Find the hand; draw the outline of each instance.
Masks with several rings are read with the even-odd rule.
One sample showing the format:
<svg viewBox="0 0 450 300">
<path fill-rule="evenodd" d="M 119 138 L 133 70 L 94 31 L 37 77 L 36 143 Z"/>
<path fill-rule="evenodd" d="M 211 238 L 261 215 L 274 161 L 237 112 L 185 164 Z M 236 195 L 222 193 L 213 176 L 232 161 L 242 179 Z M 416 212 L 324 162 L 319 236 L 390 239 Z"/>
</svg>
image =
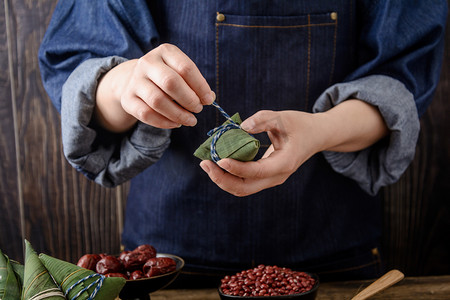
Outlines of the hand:
<svg viewBox="0 0 450 300">
<path fill-rule="evenodd" d="M 296 171 L 301 164 L 321 149 L 321 142 L 316 133 L 318 129 L 316 123 L 319 115 L 315 115 L 298 111 L 260 111 L 242 123 L 241 127 L 248 132 L 254 134 L 266 131 L 272 143 L 260 161 L 242 162 L 228 158 L 222 159 L 216 164 L 209 160 L 202 161 L 200 165 L 208 174 L 212 181 L 224 190 L 236 196 L 246 196 L 271 187 L 282 184 L 290 175 Z"/>
<path fill-rule="evenodd" d="M 121 64 L 109 71 L 101 80 L 97 89 L 96 116 L 101 125 L 112 131 L 124 131 L 130 128 L 138 120 L 159 128 L 175 128 L 182 125 L 193 126 L 198 122 L 193 113 L 199 113 L 205 105 L 209 105 L 214 101 L 215 95 L 193 61 L 176 46 L 168 44 L 164 44 L 149 52 L 137 60 L 131 60 Z"/>
<path fill-rule="evenodd" d="M 222 159 L 216 164 L 214 162 L 205 160 L 200 163 L 201 167 L 220 188 L 236 196 L 246 196 L 283 183 L 293 173 L 308 159 L 313 155 L 321 151 L 338 151 L 347 152 L 361 150 L 373 144 L 389 133 L 388 129 L 377 108 L 359 100 L 347 100 L 326 112 L 313 114 L 297 111 L 260 111 L 243 122 L 240 126 L 248 132 L 254 134 L 266 131 L 272 143 L 260 161 L 242 162 L 228 158 Z"/>
</svg>

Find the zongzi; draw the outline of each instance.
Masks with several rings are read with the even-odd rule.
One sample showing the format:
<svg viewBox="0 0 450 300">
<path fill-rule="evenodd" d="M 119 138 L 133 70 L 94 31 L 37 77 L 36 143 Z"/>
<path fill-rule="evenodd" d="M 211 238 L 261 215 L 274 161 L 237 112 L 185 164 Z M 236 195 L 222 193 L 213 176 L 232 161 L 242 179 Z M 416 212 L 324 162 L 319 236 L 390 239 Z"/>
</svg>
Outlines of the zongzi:
<svg viewBox="0 0 450 300">
<path fill-rule="evenodd" d="M 255 138 L 240 128 L 233 128 L 224 132 L 215 142 L 215 149 L 219 159 L 226 158 L 231 158 L 242 161 L 252 161 L 258 152 L 260 145 L 259 140 Z M 203 160 L 212 160 L 211 153 L 211 144 L 214 138 L 220 131 L 220 129 L 214 131 L 208 139 L 203 143 L 199 147 L 194 153 L 195 156 Z M 239 126 L 242 122 L 238 112 L 230 118 Z M 225 126 L 232 123 L 232 122 L 228 120 L 221 126 Z"/>
</svg>

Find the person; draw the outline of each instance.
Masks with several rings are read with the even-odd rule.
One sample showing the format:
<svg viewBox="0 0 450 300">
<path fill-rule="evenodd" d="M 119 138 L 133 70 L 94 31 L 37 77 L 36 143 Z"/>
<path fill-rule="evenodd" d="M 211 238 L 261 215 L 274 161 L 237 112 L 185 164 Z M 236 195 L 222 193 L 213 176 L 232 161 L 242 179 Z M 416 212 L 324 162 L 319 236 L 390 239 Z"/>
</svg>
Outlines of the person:
<svg viewBox="0 0 450 300">
<path fill-rule="evenodd" d="M 366 1 L 208 1 L 112 1 L 64 0 L 57 4 L 39 51 L 39 61 L 43 83 L 61 118 L 63 149 L 68 162 L 88 178 L 106 187 L 113 187 L 131 179 L 122 242 L 128 250 L 148 242 L 160 251 L 184 257 L 186 278 L 216 278 L 261 264 L 284 266 L 318 273 L 322 280 L 379 277 L 383 268 L 379 252 L 381 228 L 379 189 L 398 180 L 413 158 L 419 131 L 419 119 L 430 102 L 439 79 L 443 49 L 443 35 L 447 9 L 446 1 Z M 238 111 L 244 120 L 241 127 L 261 140 L 261 149 L 255 161 L 245 162 L 224 158 L 217 163 L 197 160 L 192 153 L 207 138 L 206 132 L 226 121 L 211 104 L 214 100 L 231 115 Z"/>
</svg>

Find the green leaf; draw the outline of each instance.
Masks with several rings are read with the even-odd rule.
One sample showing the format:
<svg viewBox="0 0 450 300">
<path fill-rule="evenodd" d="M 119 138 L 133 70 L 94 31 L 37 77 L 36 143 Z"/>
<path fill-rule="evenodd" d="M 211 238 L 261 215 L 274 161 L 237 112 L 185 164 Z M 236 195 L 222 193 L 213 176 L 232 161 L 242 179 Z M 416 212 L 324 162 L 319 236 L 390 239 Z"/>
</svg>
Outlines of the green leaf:
<svg viewBox="0 0 450 300">
<path fill-rule="evenodd" d="M 260 144 L 259 140 L 258 140 L 243 130 L 241 129 L 230 129 L 220 136 L 216 143 L 216 152 L 220 158 L 230 158 L 242 161 L 250 161 L 254 159 L 259 150 Z M 194 156 L 202 160 L 212 160 L 210 152 L 211 142 L 213 138 L 217 133 L 216 133 L 211 136 L 203 143 L 202 143 L 194 153 Z M 239 124 L 243 123 L 238 113 L 235 113 L 231 118 L 235 123 Z M 228 120 L 222 124 L 228 124 L 232 122 L 228 121 Z"/>
</svg>

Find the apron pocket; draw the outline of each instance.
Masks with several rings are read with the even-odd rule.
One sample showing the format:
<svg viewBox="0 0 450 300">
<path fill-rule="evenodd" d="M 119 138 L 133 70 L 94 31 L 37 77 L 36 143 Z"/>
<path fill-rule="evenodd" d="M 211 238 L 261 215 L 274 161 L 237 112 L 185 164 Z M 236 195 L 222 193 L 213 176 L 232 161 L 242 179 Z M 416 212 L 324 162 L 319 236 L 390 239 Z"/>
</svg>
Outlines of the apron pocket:
<svg viewBox="0 0 450 300">
<path fill-rule="evenodd" d="M 314 101 L 331 83 L 333 74 L 336 44 L 337 22 L 337 14 L 333 12 L 319 14 L 312 14 L 297 16 L 246 16 L 217 13 L 216 30 L 216 87 L 217 101 L 229 114 L 240 113 L 244 120 L 261 109 L 278 110 L 294 110 L 311 111 Z M 261 140 L 262 150 L 270 145 L 270 141 L 265 134 L 264 137 L 256 136 Z M 218 112 L 216 126 L 224 122 Z"/>
</svg>

